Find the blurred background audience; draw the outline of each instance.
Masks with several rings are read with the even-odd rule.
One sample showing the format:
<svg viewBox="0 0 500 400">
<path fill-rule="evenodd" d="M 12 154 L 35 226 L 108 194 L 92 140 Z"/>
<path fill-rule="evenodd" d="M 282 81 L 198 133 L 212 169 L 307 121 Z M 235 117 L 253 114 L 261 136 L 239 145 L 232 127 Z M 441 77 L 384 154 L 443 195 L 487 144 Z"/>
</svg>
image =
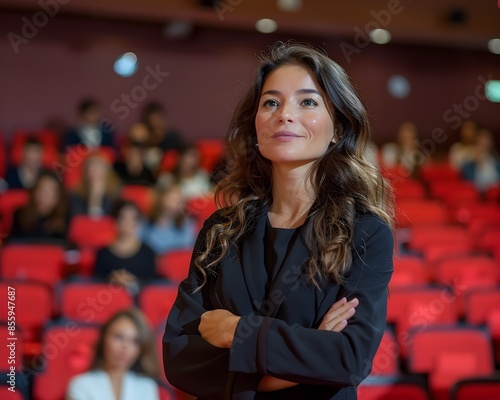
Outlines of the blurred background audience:
<svg viewBox="0 0 500 400">
<path fill-rule="evenodd" d="M 160 377 L 159 360 L 154 344 L 153 333 L 141 311 L 135 308 L 118 312 L 109 319 L 100 329 L 90 370 L 71 379 L 67 389 L 66 400 L 137 400 L 160 400 L 158 383 L 156 382 Z"/>
</svg>

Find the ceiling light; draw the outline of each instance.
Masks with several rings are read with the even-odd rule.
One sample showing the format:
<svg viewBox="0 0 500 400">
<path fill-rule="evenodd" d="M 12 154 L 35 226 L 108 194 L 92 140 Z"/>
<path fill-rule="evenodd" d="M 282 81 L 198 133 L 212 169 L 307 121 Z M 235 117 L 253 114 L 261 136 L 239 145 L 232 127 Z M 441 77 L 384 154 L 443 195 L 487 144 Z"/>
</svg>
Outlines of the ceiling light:
<svg viewBox="0 0 500 400">
<path fill-rule="evenodd" d="M 390 32 L 384 29 L 379 28 L 377 29 L 373 29 L 369 34 L 371 41 L 377 44 L 385 44 L 391 41 L 391 36 Z"/>
<path fill-rule="evenodd" d="M 278 26 L 276 21 L 269 19 L 265 18 L 267 19 L 261 19 L 256 22 L 255 26 L 256 30 L 262 33 L 271 33 L 276 31 Z"/>
</svg>

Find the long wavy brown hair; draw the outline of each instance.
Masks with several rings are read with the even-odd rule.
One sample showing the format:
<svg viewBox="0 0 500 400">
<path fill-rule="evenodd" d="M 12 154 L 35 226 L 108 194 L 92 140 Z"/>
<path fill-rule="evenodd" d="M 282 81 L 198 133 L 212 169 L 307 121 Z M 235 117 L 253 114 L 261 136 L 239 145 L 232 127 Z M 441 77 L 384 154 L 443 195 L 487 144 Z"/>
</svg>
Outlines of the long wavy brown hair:
<svg viewBox="0 0 500 400">
<path fill-rule="evenodd" d="M 393 217 L 392 192 L 378 169 L 367 162 L 364 155 L 366 144 L 372 135 L 366 110 L 344 70 L 323 52 L 310 46 L 292 43 L 278 43 L 262 56 L 255 82 L 237 107 L 226 135 L 226 148 L 227 172 L 216 188 L 215 197 L 218 203 L 221 220 L 213 225 L 206 234 L 206 248 L 195 257 L 196 266 L 202 272 L 205 284 L 208 273 L 214 272 L 217 265 L 226 254 L 230 245 L 238 242 L 252 232 L 261 207 L 272 205 L 272 163 L 257 151 L 255 145 L 257 141 L 255 121 L 262 89 L 268 74 L 284 65 L 296 65 L 307 69 L 314 77 L 326 96 L 331 109 L 336 141 L 329 146 L 324 155 L 314 162 L 309 173 L 310 182 L 315 194 L 315 199 L 303 228 L 303 237 L 311 255 L 308 264 L 309 279 L 317 286 L 322 282 L 341 283 L 352 262 L 352 243 L 356 215 L 373 212 L 392 226 Z"/>
</svg>

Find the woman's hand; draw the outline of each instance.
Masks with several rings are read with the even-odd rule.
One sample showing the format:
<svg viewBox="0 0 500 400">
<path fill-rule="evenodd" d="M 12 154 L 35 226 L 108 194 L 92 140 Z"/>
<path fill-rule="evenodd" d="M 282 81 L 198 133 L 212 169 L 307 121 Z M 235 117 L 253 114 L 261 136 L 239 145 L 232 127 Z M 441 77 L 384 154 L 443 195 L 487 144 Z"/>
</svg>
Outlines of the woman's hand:
<svg viewBox="0 0 500 400">
<path fill-rule="evenodd" d="M 209 343 L 216 347 L 225 348 L 230 348 L 232 344 L 234 337 L 237 325 L 241 317 L 235 315 L 228 311 L 223 309 L 217 309 L 215 310 L 208 311 L 202 314 L 199 326 L 199 331 L 202 337 Z"/>
<path fill-rule="evenodd" d="M 120 270 L 116 270 L 112 271 L 109 277 L 110 283 L 126 287 L 131 285 L 137 283 L 137 278 L 135 275 L 124 269 L 118 269 Z"/>
<path fill-rule="evenodd" d="M 320 325 L 318 328 L 320 330 L 327 330 L 337 332 L 341 332 L 347 325 L 348 321 L 355 313 L 355 308 L 359 305 L 359 300 L 355 298 L 349 301 L 344 297 L 332 305 L 324 316 Z"/>
</svg>

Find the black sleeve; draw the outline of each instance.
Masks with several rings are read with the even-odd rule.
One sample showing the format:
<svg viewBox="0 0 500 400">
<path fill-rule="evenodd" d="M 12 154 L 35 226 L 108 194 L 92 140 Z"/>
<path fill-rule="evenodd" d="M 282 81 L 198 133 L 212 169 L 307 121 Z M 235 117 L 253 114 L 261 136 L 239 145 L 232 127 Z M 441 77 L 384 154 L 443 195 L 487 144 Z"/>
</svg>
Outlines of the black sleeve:
<svg viewBox="0 0 500 400">
<path fill-rule="evenodd" d="M 209 281 L 201 290 L 194 293 L 194 289 L 198 288 L 202 279 L 194 264 L 194 258 L 205 249 L 205 235 L 214 222 L 213 215 L 205 223 L 199 234 L 195 244 L 188 277 L 180 284 L 177 297 L 169 315 L 163 340 L 163 361 L 165 373 L 168 380 L 172 385 L 186 392 L 207 400 L 223 400 L 226 384 L 228 378 L 229 350 L 213 346 L 203 339 L 198 330 L 201 314 L 211 309 L 208 294 Z"/>
<path fill-rule="evenodd" d="M 353 248 L 353 262 L 340 294 L 350 299 L 356 297 L 360 300 L 355 314 L 348 322 L 348 326 L 340 333 L 287 324 L 284 320 L 255 316 L 243 316 L 239 322 L 230 355 L 229 371 L 242 373 L 268 375 L 303 384 L 346 386 L 358 385 L 370 372 L 373 358 L 381 340 L 386 325 L 387 287 L 392 274 L 393 238 L 391 230 L 380 218 L 371 215 L 363 216 L 356 226 Z"/>
</svg>

